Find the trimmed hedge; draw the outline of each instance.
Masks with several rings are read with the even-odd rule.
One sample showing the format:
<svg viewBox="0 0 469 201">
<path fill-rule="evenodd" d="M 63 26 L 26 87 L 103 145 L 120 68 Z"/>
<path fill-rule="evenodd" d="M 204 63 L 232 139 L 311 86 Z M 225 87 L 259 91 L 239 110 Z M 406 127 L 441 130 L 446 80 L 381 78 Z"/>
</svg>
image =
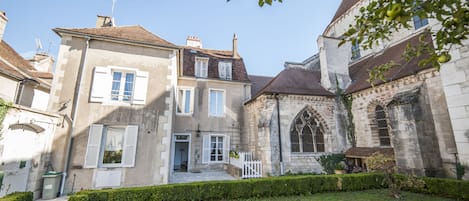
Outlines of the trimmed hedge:
<svg viewBox="0 0 469 201">
<path fill-rule="evenodd" d="M 383 188 L 383 174 L 354 174 L 352 175 L 319 175 L 297 176 L 287 176 L 246 180 L 228 181 L 199 182 L 195 183 L 175 184 L 145 187 L 98 190 L 83 191 L 71 196 L 68 201 L 141 201 L 156 201 L 163 200 L 167 201 L 176 200 L 220 200 L 235 199 L 257 197 L 271 197 L 295 195 L 307 195 L 320 192 L 347 190 L 347 191 L 377 188 Z"/>
<path fill-rule="evenodd" d="M 405 186 L 404 184 L 403 190 L 419 193 L 429 194 L 444 197 L 462 200 L 469 200 L 469 181 L 464 181 L 452 179 L 435 178 L 425 177 L 416 177 L 417 180 L 423 181 L 423 186 L 410 185 L 412 186 Z M 402 181 L 409 178 L 408 176 L 404 175 L 394 175 L 397 180 Z"/>
<path fill-rule="evenodd" d="M 33 201 L 33 193 L 31 192 L 16 192 L 11 194 L 4 196 L 6 197 L 0 198 L 0 201 Z"/>
</svg>

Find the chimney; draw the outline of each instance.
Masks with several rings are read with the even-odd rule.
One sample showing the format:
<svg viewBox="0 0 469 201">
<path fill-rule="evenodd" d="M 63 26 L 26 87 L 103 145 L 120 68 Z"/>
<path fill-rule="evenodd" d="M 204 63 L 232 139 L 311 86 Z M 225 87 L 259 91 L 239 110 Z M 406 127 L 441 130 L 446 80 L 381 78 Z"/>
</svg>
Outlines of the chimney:
<svg viewBox="0 0 469 201">
<path fill-rule="evenodd" d="M 186 40 L 186 46 L 200 48 L 202 48 L 202 41 L 196 36 L 188 36 Z"/>
<path fill-rule="evenodd" d="M 351 79 L 349 75 L 348 67 L 349 61 L 351 57 L 351 43 L 346 43 L 339 47 L 340 39 L 324 36 L 319 36 L 317 41 L 319 50 L 319 55 L 321 74 L 321 82 L 322 86 L 332 92 L 336 92 L 338 88 L 345 89 L 351 83 Z"/>
<path fill-rule="evenodd" d="M 97 15 L 96 27 L 98 28 L 107 27 L 113 27 L 115 26 L 114 21 L 114 19 L 112 17 L 108 16 L 103 16 Z"/>
<path fill-rule="evenodd" d="M 238 48 L 237 37 L 236 32 L 233 36 L 233 47 L 232 51 L 233 53 L 232 57 L 235 58 L 240 58 L 239 54 L 238 53 Z"/>
<path fill-rule="evenodd" d="M 6 14 L 4 11 L 0 11 L 0 41 L 2 41 L 6 25 L 8 21 L 8 17 L 7 19 Z"/>
</svg>

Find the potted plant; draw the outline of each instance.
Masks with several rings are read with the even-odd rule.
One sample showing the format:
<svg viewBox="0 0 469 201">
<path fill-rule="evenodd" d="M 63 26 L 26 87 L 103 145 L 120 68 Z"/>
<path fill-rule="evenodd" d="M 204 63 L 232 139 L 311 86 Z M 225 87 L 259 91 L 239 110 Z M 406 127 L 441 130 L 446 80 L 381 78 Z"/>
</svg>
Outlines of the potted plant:
<svg viewBox="0 0 469 201">
<path fill-rule="evenodd" d="M 345 170 L 345 165 L 342 163 L 340 162 L 335 165 L 335 171 L 334 169 L 335 174 L 344 174 Z"/>
</svg>

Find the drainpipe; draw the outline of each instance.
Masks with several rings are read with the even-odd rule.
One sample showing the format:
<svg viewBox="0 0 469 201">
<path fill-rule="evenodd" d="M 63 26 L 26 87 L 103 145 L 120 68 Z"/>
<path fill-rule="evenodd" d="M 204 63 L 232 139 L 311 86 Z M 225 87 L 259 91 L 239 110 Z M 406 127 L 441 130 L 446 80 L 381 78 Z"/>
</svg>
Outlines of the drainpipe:
<svg viewBox="0 0 469 201">
<path fill-rule="evenodd" d="M 75 93 L 73 99 L 72 109 L 71 110 L 72 124 L 68 135 L 66 153 L 64 162 L 62 180 L 60 188 L 60 196 L 63 196 L 64 192 L 65 181 L 67 176 L 69 166 L 71 151 L 71 147 L 72 137 L 75 127 L 76 123 L 77 109 L 80 102 L 80 101 L 79 97 L 81 89 L 81 84 L 83 80 L 83 70 L 85 66 L 87 53 L 89 46 L 90 37 L 86 37 L 85 46 L 85 47 L 82 54 L 82 61 L 77 73 L 77 82 L 75 86 Z"/>
<path fill-rule="evenodd" d="M 283 156 L 282 146 L 281 133 L 280 116 L 280 112 L 279 97 L 278 99 L 279 94 L 275 94 L 274 96 L 276 100 L 277 110 L 277 120 L 278 130 L 279 150 L 280 156 L 279 154 L 280 164 L 280 174 L 283 175 L 284 175 L 284 171 Z"/>
</svg>

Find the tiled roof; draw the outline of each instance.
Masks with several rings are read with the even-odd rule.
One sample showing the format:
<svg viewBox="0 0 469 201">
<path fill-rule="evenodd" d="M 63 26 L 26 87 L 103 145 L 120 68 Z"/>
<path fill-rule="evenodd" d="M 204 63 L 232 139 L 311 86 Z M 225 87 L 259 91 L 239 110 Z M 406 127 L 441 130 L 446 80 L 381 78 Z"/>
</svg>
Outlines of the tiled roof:
<svg viewBox="0 0 469 201">
<path fill-rule="evenodd" d="M 17 68 L 18 69 L 15 69 L 10 66 L 6 63 L 2 61 L 0 61 L 0 67 L 2 71 L 8 73 L 21 79 L 25 78 L 24 75 L 25 74 L 32 76 L 29 72 L 35 70 L 31 65 L 10 46 L 4 41 L 2 40 L 0 43 L 0 58 L 1 58 Z M 17 71 L 20 70 L 21 72 Z"/>
<path fill-rule="evenodd" d="M 170 47 L 177 48 L 177 46 L 171 43 L 152 33 L 141 26 L 137 25 L 133 26 L 108 27 L 94 28 L 58 28 L 52 29 L 60 35 L 60 33 L 72 33 L 90 36 L 95 37 L 103 37 L 113 39 L 121 40 L 138 43 L 142 43 L 160 46 Z"/>
<path fill-rule="evenodd" d="M 273 77 L 259 76 L 253 75 L 249 75 L 249 79 L 251 82 L 252 83 L 251 88 L 251 97 L 253 97 L 263 88 L 273 79 Z"/>
<path fill-rule="evenodd" d="M 249 80 L 243 59 L 241 58 L 232 58 L 232 51 L 203 49 L 191 47 L 184 48 L 183 65 L 183 76 L 195 76 L 194 72 L 195 70 L 195 57 L 209 57 L 208 72 L 208 78 L 219 79 L 218 66 L 218 62 L 227 60 L 232 61 L 232 80 L 236 81 L 249 82 Z"/>
<path fill-rule="evenodd" d="M 371 147 L 370 147 L 352 147 L 345 152 L 345 156 L 347 157 L 354 158 L 364 158 L 369 157 L 373 154 L 377 152 L 389 157 L 393 157 L 394 155 L 394 149 L 392 148 Z"/>
<path fill-rule="evenodd" d="M 53 74 L 49 72 L 34 71 L 30 71 L 31 74 L 35 77 L 41 78 L 44 79 L 51 79 L 53 78 Z"/>
<path fill-rule="evenodd" d="M 405 77 L 411 75 L 413 75 L 422 70 L 427 69 L 433 67 L 430 65 L 423 67 L 418 66 L 418 62 L 424 58 L 428 58 L 428 54 L 417 57 L 407 62 L 402 56 L 402 54 L 405 50 L 408 43 L 412 45 L 417 45 L 419 42 L 419 38 L 423 33 L 422 33 L 393 46 L 385 49 L 384 52 L 370 56 L 356 63 L 352 64 L 349 68 L 349 73 L 352 80 L 352 84 L 346 89 L 345 93 L 352 93 L 372 87 L 371 85 L 367 80 L 369 77 L 369 70 L 378 65 L 393 61 L 401 65 L 390 69 L 387 73 L 384 74 L 386 81 L 390 81 Z M 375 83 L 375 86 L 385 83 L 380 80 Z M 425 41 L 431 43 L 431 37 L 427 36 Z"/>
<path fill-rule="evenodd" d="M 342 0 L 342 1 L 335 14 L 331 21 L 331 23 L 335 21 L 335 20 L 341 16 L 354 5 L 360 1 L 361 0 Z"/>
<path fill-rule="evenodd" d="M 328 91 L 322 87 L 320 82 L 321 74 L 319 71 L 315 71 L 307 70 L 300 68 L 288 68 L 281 72 L 275 77 L 251 99 L 254 99 L 262 94 L 282 94 L 303 95 L 326 96 L 334 96 L 334 94 Z"/>
</svg>

